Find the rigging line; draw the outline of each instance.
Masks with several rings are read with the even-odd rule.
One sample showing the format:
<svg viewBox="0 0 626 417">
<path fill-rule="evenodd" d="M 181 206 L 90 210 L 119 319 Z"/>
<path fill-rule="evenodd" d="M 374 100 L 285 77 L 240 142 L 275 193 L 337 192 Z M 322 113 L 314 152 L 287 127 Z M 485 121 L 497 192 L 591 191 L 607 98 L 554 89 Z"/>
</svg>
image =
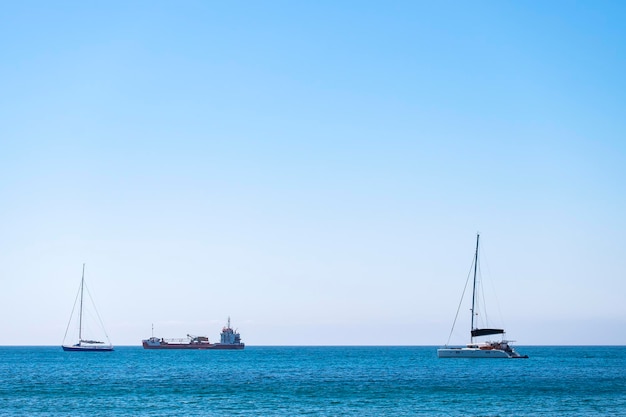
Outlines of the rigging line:
<svg viewBox="0 0 626 417">
<path fill-rule="evenodd" d="M 69 321 L 68 319 L 68 324 L 66 328 L 65 334 L 63 340 L 63 344 L 65 344 L 65 342 L 67 335 L 72 319 L 80 292 L 80 285 L 76 295 L 75 300 L 70 317 Z"/>
<path fill-rule="evenodd" d="M 466 280 L 466 281 L 462 294 L 453 323 L 446 345 L 447 346 L 449 345 L 451 337 L 455 327 L 456 322 L 458 318 L 459 313 L 462 303 L 468 284 L 474 264 L 475 261 L 473 256 L 472 258 L 472 262 L 470 266 Z"/>
<path fill-rule="evenodd" d="M 86 285 L 87 292 L 97 316 L 98 319 L 102 330 L 104 333 L 106 338 L 110 345 L 110 340 L 107 333 L 94 301 L 92 297 L 88 287 Z"/>
</svg>

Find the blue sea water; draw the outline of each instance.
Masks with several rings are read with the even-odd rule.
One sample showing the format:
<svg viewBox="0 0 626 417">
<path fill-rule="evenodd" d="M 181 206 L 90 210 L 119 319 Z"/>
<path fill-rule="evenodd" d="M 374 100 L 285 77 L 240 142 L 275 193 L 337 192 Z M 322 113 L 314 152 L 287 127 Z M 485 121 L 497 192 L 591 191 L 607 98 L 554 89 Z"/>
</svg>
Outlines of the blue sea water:
<svg viewBox="0 0 626 417">
<path fill-rule="evenodd" d="M 0 347 L 0 416 L 150 416 L 173 415 L 200 416 L 251 415 L 274 416 L 312 415 L 319 416 L 524 416 L 626 416 L 626 347 L 517 347 L 519 352 L 530 355 L 530 359 L 437 359 L 435 347 L 249 347 L 242 351 L 147 351 L 139 347 L 119 347 L 112 353 L 63 352 L 60 347 Z"/>
</svg>

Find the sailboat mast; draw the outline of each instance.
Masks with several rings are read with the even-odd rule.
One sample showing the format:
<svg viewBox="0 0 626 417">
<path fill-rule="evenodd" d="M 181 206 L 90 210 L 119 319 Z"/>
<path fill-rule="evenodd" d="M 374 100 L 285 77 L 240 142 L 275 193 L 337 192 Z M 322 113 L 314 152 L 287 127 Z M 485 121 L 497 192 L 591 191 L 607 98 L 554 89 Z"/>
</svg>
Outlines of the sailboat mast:
<svg viewBox="0 0 626 417">
<path fill-rule="evenodd" d="M 81 283 L 81 293 L 80 300 L 79 321 L 79 344 L 82 340 L 82 325 L 83 305 L 84 281 L 84 276 L 85 264 L 83 264 L 82 276 Z"/>
<path fill-rule="evenodd" d="M 473 290 L 472 297 L 472 303 L 471 312 L 472 316 L 471 321 L 471 330 L 474 330 L 475 307 L 476 291 L 476 287 L 477 265 L 478 259 L 479 239 L 479 235 L 477 232 L 477 238 L 475 255 L 474 266 Z M 472 344 L 474 338 L 472 335 L 471 340 Z"/>
</svg>

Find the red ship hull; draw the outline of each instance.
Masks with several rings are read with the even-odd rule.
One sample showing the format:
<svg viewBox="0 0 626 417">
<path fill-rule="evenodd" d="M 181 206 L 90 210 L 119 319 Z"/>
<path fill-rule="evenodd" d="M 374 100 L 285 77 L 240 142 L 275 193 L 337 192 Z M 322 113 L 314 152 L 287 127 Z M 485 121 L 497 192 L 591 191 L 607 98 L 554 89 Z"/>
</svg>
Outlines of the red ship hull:
<svg viewBox="0 0 626 417">
<path fill-rule="evenodd" d="M 209 343 L 162 343 L 158 345 L 153 345 L 149 344 L 144 341 L 142 344 L 144 349 L 151 349 L 174 350 L 241 350 L 245 348 L 245 343 L 228 345 L 229 344 Z"/>
</svg>

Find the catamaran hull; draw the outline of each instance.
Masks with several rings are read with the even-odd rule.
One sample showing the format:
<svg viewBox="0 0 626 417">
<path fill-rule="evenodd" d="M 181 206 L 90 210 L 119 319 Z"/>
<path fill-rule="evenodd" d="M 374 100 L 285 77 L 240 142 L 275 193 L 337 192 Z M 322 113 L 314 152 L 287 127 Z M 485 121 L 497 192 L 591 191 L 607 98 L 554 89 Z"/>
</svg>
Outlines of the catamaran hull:
<svg viewBox="0 0 626 417">
<path fill-rule="evenodd" d="M 240 350 L 244 349 L 245 345 L 244 343 L 238 344 L 200 344 L 196 343 L 192 344 L 167 344 L 153 345 L 148 343 L 144 341 L 142 344 L 144 349 L 177 350 Z"/>
<path fill-rule="evenodd" d="M 81 352 L 110 352 L 114 350 L 114 348 L 110 346 L 97 347 L 95 346 L 62 346 L 62 347 L 64 351 Z"/>
<path fill-rule="evenodd" d="M 464 348 L 444 348 L 436 350 L 439 358 L 527 358 L 527 356 L 521 356 L 515 352 L 508 352 L 498 349 L 494 349 Z"/>
</svg>

